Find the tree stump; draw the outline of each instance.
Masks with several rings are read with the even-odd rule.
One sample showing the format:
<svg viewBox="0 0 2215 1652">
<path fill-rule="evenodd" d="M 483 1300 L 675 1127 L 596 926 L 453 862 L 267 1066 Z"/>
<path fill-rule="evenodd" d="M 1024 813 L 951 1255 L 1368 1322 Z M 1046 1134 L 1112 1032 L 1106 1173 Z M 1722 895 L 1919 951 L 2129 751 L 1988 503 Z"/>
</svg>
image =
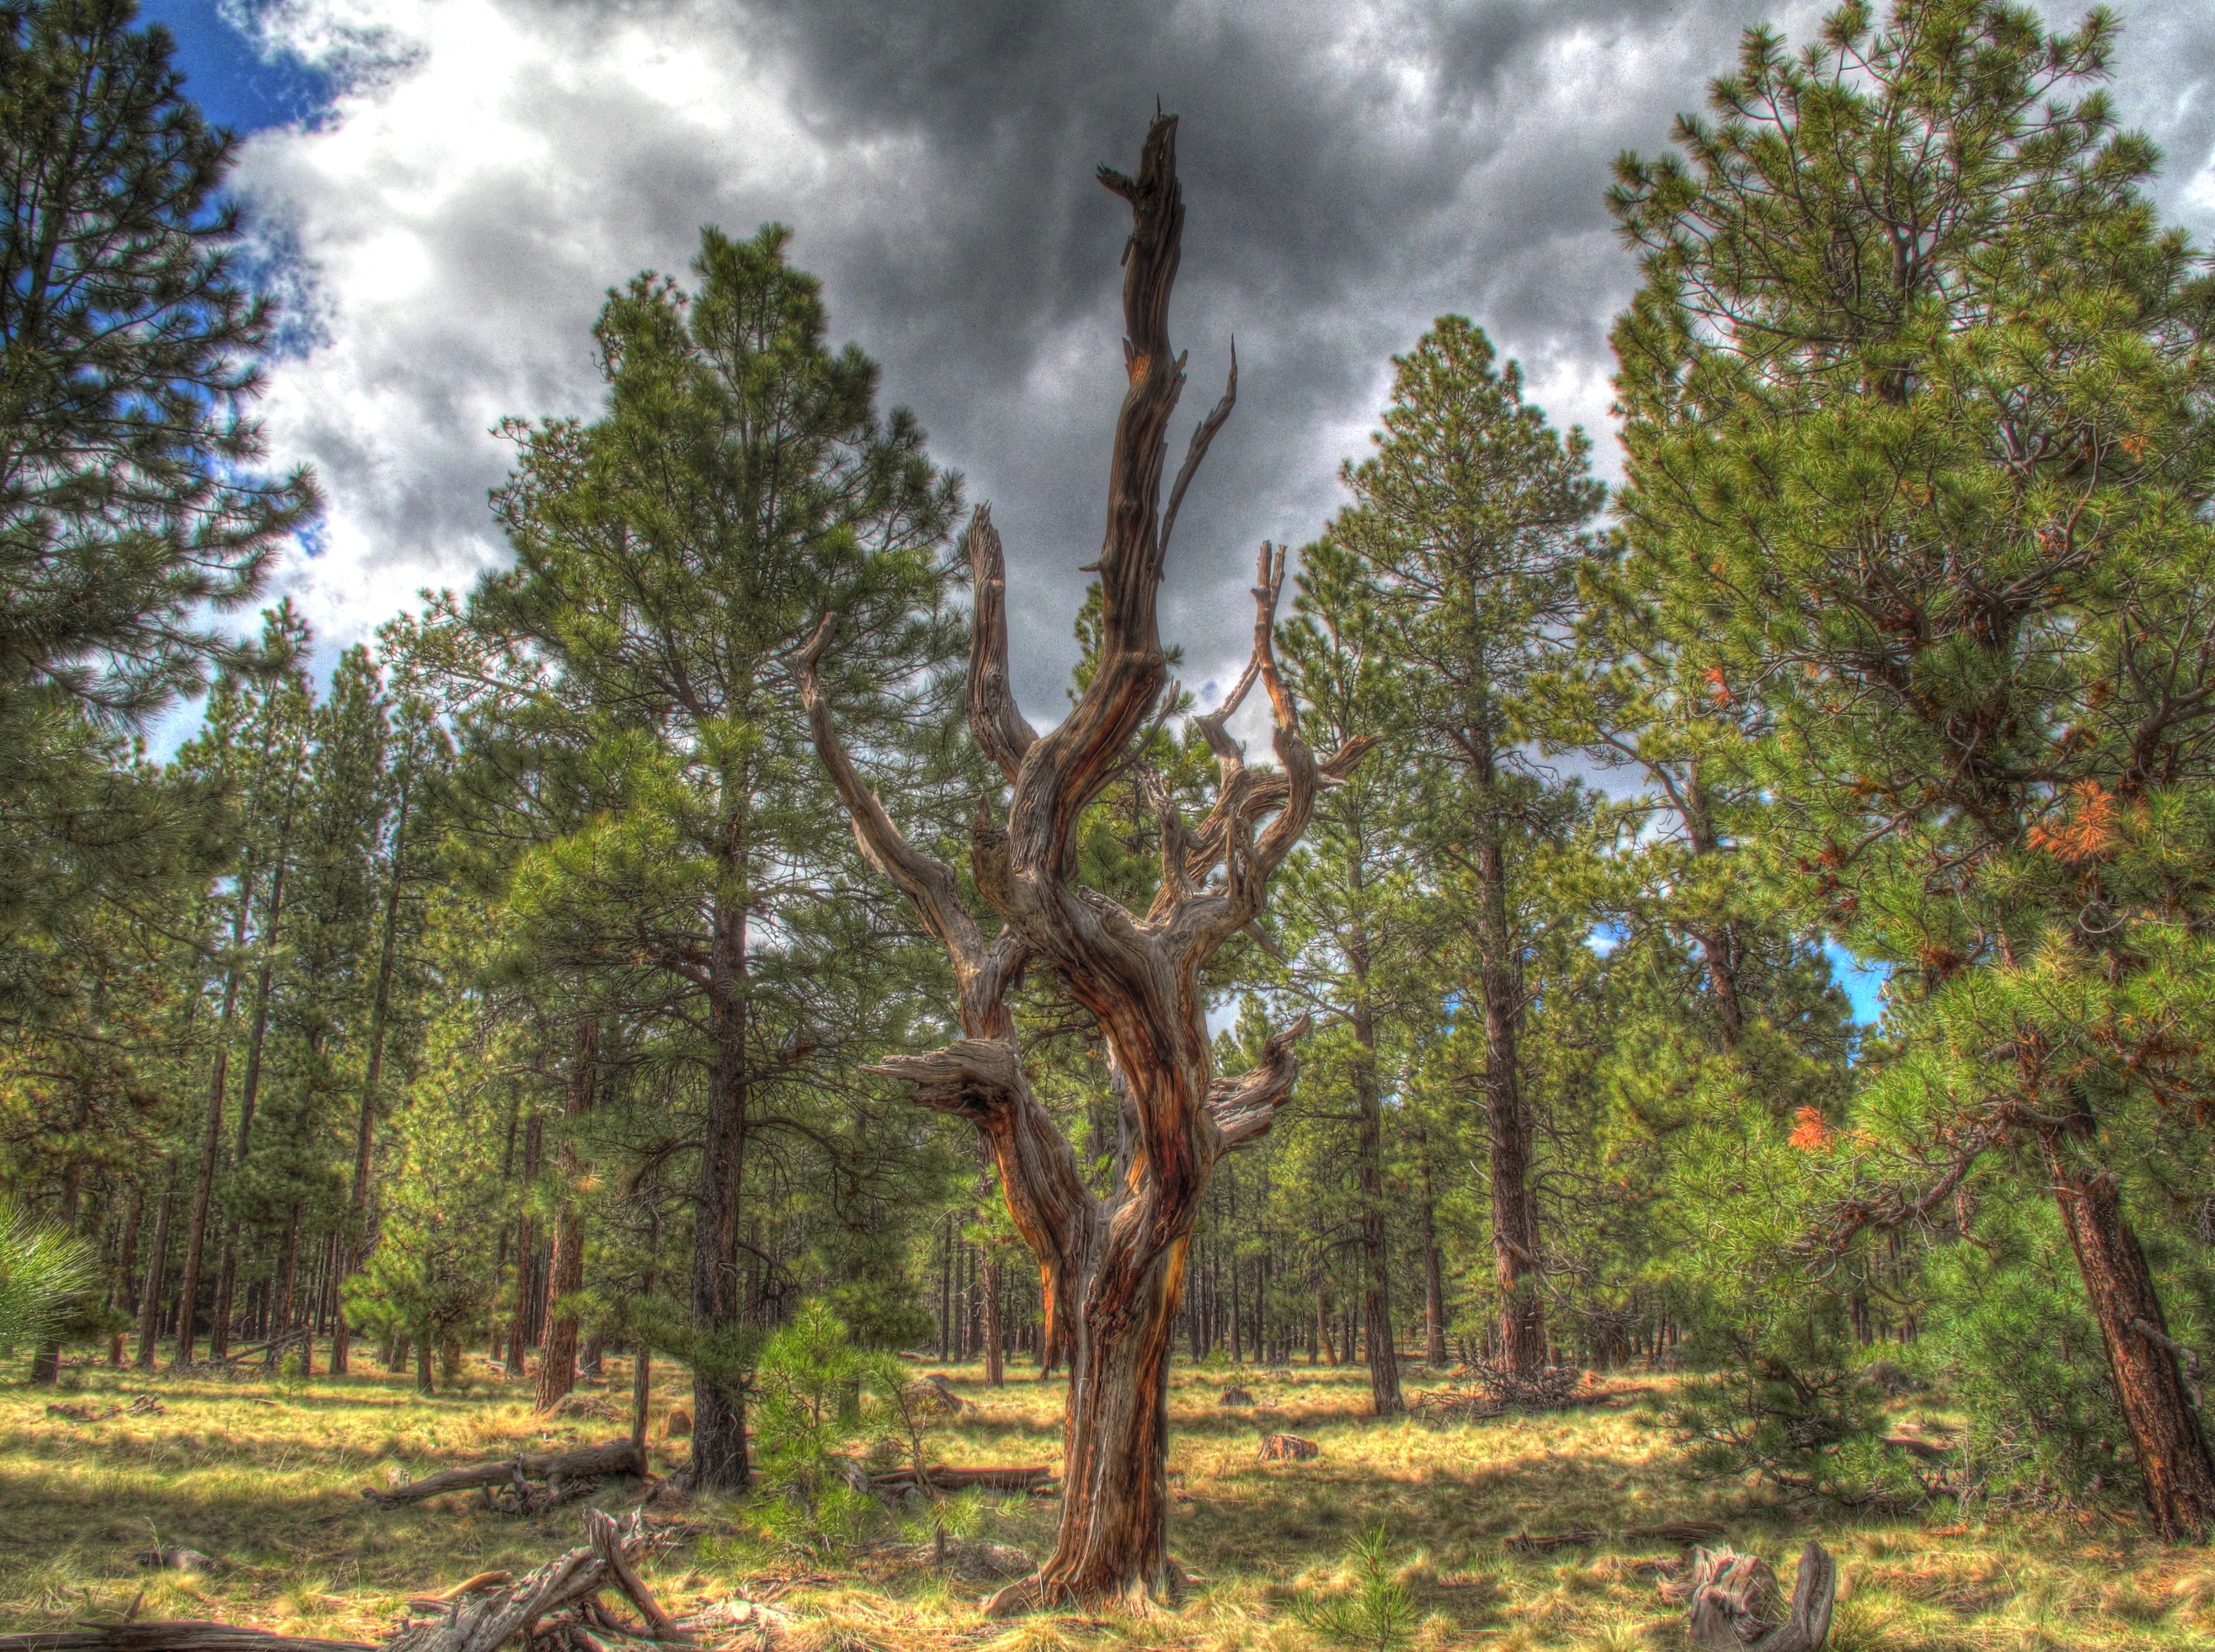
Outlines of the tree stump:
<svg viewBox="0 0 2215 1652">
<path fill-rule="evenodd" d="M 1316 1441 L 1285 1434 L 1269 1434 L 1262 1437 L 1258 1455 L 1261 1461 L 1303 1461 L 1320 1458 L 1320 1447 Z"/>
<path fill-rule="evenodd" d="M 1729 1549 L 1697 1550 L 1691 1577 L 1678 1593 L 1689 1604 L 1687 1630 L 1695 1643 L 1715 1652 L 1817 1652 L 1827 1638 L 1837 1589 L 1837 1564 L 1819 1544 L 1810 1541 L 1801 1553 L 1793 1596 L 1787 1603 L 1776 1574 L 1764 1559 Z"/>
<path fill-rule="evenodd" d="M 1224 1388 L 1219 1398 L 1218 1404 L 1223 1406 L 1249 1407 L 1255 1404 L 1253 1395 L 1247 1390 L 1238 1386 Z"/>
</svg>

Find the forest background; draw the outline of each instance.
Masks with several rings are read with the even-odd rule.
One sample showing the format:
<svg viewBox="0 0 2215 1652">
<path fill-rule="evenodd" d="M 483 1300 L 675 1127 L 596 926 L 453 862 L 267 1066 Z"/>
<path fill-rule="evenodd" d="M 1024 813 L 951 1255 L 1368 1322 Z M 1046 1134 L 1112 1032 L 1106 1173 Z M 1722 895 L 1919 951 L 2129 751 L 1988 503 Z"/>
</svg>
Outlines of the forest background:
<svg viewBox="0 0 2215 1652">
<path fill-rule="evenodd" d="M 2207 269 L 2146 201 L 2156 157 L 2100 89 L 2117 24 L 2097 12 L 2071 34 L 2005 7 L 1932 2 L 1835 12 L 1805 50 L 1758 32 L 1663 159 L 1625 158 L 1608 201 L 1642 279 L 1614 333 L 1624 486 L 1602 489 L 1584 435 L 1555 431 L 1476 325 L 1447 315 L 1398 358 L 1377 442 L 1298 570 L 1278 648 L 1313 736 L 1378 745 L 1322 803 L 1265 915 L 1210 965 L 1224 1073 L 1260 1061 L 1267 1030 L 1310 1018 L 1295 1108 L 1218 1172 L 1195 1230 L 1179 1335 L 1189 1358 L 1365 1362 L 1380 1414 L 1403 1404 L 1399 1361 L 1690 1367 L 1677 1429 L 1703 1459 L 1862 1504 L 1925 1495 L 1917 1461 L 1883 1446 L 1876 1383 L 1942 1381 L 1968 1417 L 1971 1490 L 2003 1503 L 2131 1499 L 2165 1535 L 2205 1536 L 2215 1511 L 2198 1374 L 2215 1301 L 2208 877 L 2214 707 Z M 47 0 L 6 14 L 5 630 L 0 633 L 0 1133 L 14 1233 L 9 1295 L 36 1381 L 71 1355 L 168 1366 L 267 1350 L 309 1379 L 375 1354 L 433 1387 L 473 1348 L 554 1402 L 611 1349 L 651 1349 L 693 1370 L 701 1484 L 745 1479 L 748 1380 L 765 1337 L 820 1300 L 864 1343 L 1003 1361 L 1044 1356 L 1039 1282 L 968 1127 L 917 1110 L 867 1069 L 945 1039 L 943 958 L 852 841 L 800 704 L 802 652 L 825 613 L 841 618 L 825 690 L 857 760 L 916 841 L 963 844 L 968 799 L 999 786 L 960 725 L 976 513 L 858 350 L 831 346 L 824 297 L 774 226 L 743 241 L 709 230 L 685 278 L 643 275 L 611 295 L 591 340 L 606 391 L 596 416 L 511 420 L 513 471 L 492 501 L 512 564 L 391 621 L 319 684 L 301 615 L 282 602 L 234 637 L 319 503 L 312 475 L 265 472 L 253 398 L 279 320 L 220 194 L 232 148 L 181 96 L 164 40 L 116 0 Z M 1196 797 L 1212 760 L 1195 703 L 1170 691 L 1146 756 L 1085 817 L 1079 881 L 1143 909 L 1162 857 L 1151 790 Z M 1089 1018 L 1049 978 L 1016 1007 L 1031 1080 L 1096 1181 L 1115 1168 L 1120 1122 Z M 1834 945 L 1887 970 L 1883 1019 L 1856 1025 L 1828 961 Z M 201 731 L 160 762 L 143 731 L 205 687 Z M 1099 638 L 1096 604 L 1077 616 L 1081 691 Z"/>
</svg>

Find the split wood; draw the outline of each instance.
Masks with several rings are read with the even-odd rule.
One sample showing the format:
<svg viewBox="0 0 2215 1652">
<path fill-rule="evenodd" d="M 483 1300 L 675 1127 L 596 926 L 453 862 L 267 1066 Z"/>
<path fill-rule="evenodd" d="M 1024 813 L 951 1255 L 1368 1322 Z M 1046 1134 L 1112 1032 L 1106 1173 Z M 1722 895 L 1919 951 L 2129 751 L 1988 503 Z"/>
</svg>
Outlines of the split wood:
<svg viewBox="0 0 2215 1652">
<path fill-rule="evenodd" d="M 1835 1561 L 1819 1544 L 1810 1540 L 1801 1555 L 1792 1599 L 1787 1604 L 1773 1569 L 1760 1557 L 1725 1548 L 1697 1551 L 1690 1579 L 1661 1585 L 1664 1599 L 1688 1605 L 1687 1630 L 1692 1641 L 1712 1652 L 1818 1652 L 1828 1637 L 1838 1579 Z"/>
<path fill-rule="evenodd" d="M 362 1497 L 380 1507 L 401 1506 L 454 1491 L 512 1486 L 519 1482 L 544 1481 L 552 1492 L 561 1482 L 615 1476 L 647 1477 L 644 1450 L 627 1440 L 561 1453 L 520 1454 L 433 1474 L 422 1480 L 388 1490 L 363 1488 Z"/>
</svg>

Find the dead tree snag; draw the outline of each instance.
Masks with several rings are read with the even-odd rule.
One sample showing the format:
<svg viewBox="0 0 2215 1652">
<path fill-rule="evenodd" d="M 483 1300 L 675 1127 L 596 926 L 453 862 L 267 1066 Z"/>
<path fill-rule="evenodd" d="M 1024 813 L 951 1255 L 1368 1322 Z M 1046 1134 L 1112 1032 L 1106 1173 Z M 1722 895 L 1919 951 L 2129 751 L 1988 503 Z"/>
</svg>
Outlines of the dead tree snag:
<svg viewBox="0 0 2215 1652">
<path fill-rule="evenodd" d="M 1144 915 L 1074 884 L 1076 829 L 1086 807 L 1127 768 L 1169 684 L 1156 603 L 1170 533 L 1183 495 L 1235 401 L 1236 377 L 1196 431 L 1163 507 L 1165 433 L 1185 380 L 1167 327 L 1183 212 L 1175 168 L 1175 118 L 1153 122 L 1135 178 L 1101 168 L 1101 182 L 1131 204 L 1135 221 L 1123 264 L 1127 389 L 1116 424 L 1105 538 L 1096 566 L 1102 593 L 1101 646 L 1095 675 L 1064 723 L 1041 736 L 1024 720 L 1009 692 L 1003 554 L 987 511 L 979 509 L 969 538 L 975 597 L 967 713 L 973 734 L 1011 784 L 1004 826 L 980 808 L 970 846 L 975 884 L 1003 926 L 991 941 L 960 898 L 954 870 L 912 848 L 854 769 L 838 737 L 816 670 L 836 632 L 828 616 L 807 653 L 802 686 L 816 748 L 849 811 L 863 853 L 909 897 L 953 958 L 961 1038 L 931 1055 L 889 1060 L 877 1071 L 909 1084 L 918 1104 L 972 1120 L 996 1159 L 1013 1220 L 1041 1267 L 1049 1362 L 1068 1365 L 1064 1502 L 1057 1546 L 1037 1576 L 1000 1592 L 993 1610 L 1170 1597 L 1182 1583 L 1165 1550 L 1168 1361 L 1190 1227 L 1214 1166 L 1224 1153 L 1266 1132 L 1292 1090 L 1301 1023 L 1273 1037 L 1260 1065 L 1236 1080 L 1214 1076 L 1200 971 L 1210 955 L 1259 917 L 1270 878 L 1306 828 L 1317 788 L 1348 773 L 1369 743 L 1358 741 L 1322 763 L 1310 753 L 1273 656 L 1273 622 L 1285 572 L 1284 551 L 1264 544 L 1258 570 L 1253 657 L 1225 704 L 1199 721 L 1220 770 L 1214 806 L 1196 823 L 1186 821 L 1163 786 L 1146 785 L 1162 836 L 1160 890 Z M 1099 1025 L 1136 1147 L 1107 1197 L 1089 1191 L 1072 1149 L 1033 1095 L 1022 1069 L 1007 998 L 1033 962 L 1048 967 Z M 1250 770 L 1225 724 L 1257 682 L 1271 702 L 1277 771 Z"/>
</svg>

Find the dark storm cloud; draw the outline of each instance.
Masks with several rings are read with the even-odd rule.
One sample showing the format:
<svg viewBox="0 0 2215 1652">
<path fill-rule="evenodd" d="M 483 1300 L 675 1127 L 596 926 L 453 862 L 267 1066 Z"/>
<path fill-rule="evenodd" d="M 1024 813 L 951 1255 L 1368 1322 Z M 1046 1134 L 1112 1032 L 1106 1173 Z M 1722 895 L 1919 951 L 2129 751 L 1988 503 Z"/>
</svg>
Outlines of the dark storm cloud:
<svg viewBox="0 0 2215 1652">
<path fill-rule="evenodd" d="M 319 129 L 258 139 L 247 180 L 319 268 L 328 345 L 279 374 L 272 433 L 322 467 L 348 550 L 304 575 L 338 632 L 373 622 L 427 580 L 460 581 L 498 554 L 483 502 L 506 456 L 483 432 L 501 414 L 589 411 L 596 397 L 586 329 L 603 290 L 642 266 L 682 270 L 704 221 L 744 234 L 770 217 L 794 226 L 796 258 L 824 278 L 836 337 L 856 339 L 884 364 L 887 397 L 914 407 L 975 499 L 990 499 L 1009 544 L 1019 695 L 1049 717 L 1064 701 L 1072 618 L 1099 536 L 1110 422 L 1122 389 L 1116 292 L 1128 210 L 1092 181 L 1096 163 L 1131 168 L 1156 99 L 1176 114 L 1188 220 L 1173 332 L 1192 358 L 1182 426 L 1213 401 L 1236 335 L 1242 401 L 1181 521 L 1163 609 L 1195 688 L 1237 663 L 1255 541 L 1311 537 L 1337 505 L 1336 468 L 1365 445 L 1396 352 L 1447 309 L 1485 325 L 1559 422 L 1591 425 L 1608 467 L 1606 325 L 1635 278 L 1602 205 L 1615 155 L 1665 147 L 1672 119 L 1732 62 L 1740 29 L 1764 16 L 1803 39 L 1815 7 L 1592 0 L 1544 3 L 1105 6 L 820 0 L 788 5 L 539 6 L 525 0 L 425 0 L 411 13 L 306 0 L 273 27 L 305 51 L 373 26 L 400 44 L 395 68 Z M 2126 35 L 2118 101 L 2169 149 L 2163 209 L 2204 233 L 2215 220 L 2213 16 L 2172 6 Z"/>
</svg>

